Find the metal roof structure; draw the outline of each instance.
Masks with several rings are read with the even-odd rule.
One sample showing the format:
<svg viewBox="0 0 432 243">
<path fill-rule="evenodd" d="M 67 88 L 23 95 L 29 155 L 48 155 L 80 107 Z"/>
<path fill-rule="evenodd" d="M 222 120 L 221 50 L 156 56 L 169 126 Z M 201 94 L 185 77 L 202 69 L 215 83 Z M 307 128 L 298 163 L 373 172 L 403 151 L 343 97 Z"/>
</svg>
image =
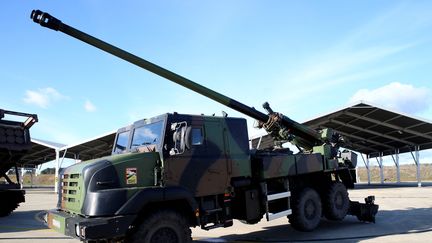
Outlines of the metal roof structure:
<svg viewBox="0 0 432 243">
<path fill-rule="evenodd" d="M 32 146 L 31 150 L 25 155 L 20 159 L 19 164 L 23 165 L 26 167 L 32 167 L 51 161 L 56 159 L 56 151 L 65 146 L 64 144 L 56 143 L 43 140 L 34 138 L 31 138 Z"/>
<path fill-rule="evenodd" d="M 33 167 L 51 161 L 55 160 L 59 157 L 66 158 L 80 160 L 87 160 L 102 157 L 111 154 L 116 132 L 110 132 L 100 136 L 75 144 L 66 146 L 66 145 L 39 139 L 31 138 L 32 144 L 31 150 L 23 156 L 18 163 L 26 167 Z"/>
<path fill-rule="evenodd" d="M 418 186 L 421 186 L 420 169 L 420 150 L 432 149 L 432 122 L 430 121 L 380 107 L 364 101 L 361 101 L 357 103 L 307 121 L 303 123 L 313 129 L 330 128 L 342 135 L 345 139 L 344 147 L 360 153 L 366 167 L 368 175 L 368 183 L 370 183 L 370 158 L 376 158 L 380 171 L 381 184 L 384 182 L 383 156 L 390 155 L 396 167 L 397 177 L 397 182 L 400 182 L 399 154 L 402 153 L 410 152 L 416 166 Z M 268 135 L 263 136 L 251 139 L 251 147 L 263 149 L 272 147 L 274 143 L 273 139 Z"/>
<path fill-rule="evenodd" d="M 423 150 L 432 148 L 432 122 L 405 114 L 380 107 L 364 101 L 358 103 L 305 122 L 303 124 L 315 129 L 324 128 L 331 128 L 342 135 L 348 140 L 344 147 L 372 157 L 377 157 L 380 153 L 383 155 L 392 155 L 397 150 L 401 153 L 414 151 L 415 146 L 419 148 L 419 150 Z"/>
<path fill-rule="evenodd" d="M 75 144 L 62 147 L 60 151 L 65 152 L 67 158 L 77 159 L 82 160 L 88 160 L 103 157 L 111 154 L 116 132 L 112 130 L 112 132 L 107 133 L 91 139 Z"/>
<path fill-rule="evenodd" d="M 19 162 L 22 168 L 22 173 L 24 173 L 23 167 L 34 167 L 47 162 L 55 160 L 55 176 L 57 181 L 61 164 L 64 158 L 79 160 L 88 160 L 105 156 L 110 155 L 112 150 L 116 132 L 110 132 L 100 136 L 75 144 L 67 146 L 62 144 L 32 138 L 32 148 Z M 58 190 L 58 185 L 56 182 L 54 186 L 56 193 Z"/>
<path fill-rule="evenodd" d="M 380 107 L 364 101 L 361 101 L 357 103 L 307 121 L 302 123 L 314 129 L 331 128 L 345 137 L 346 141 L 345 148 L 374 157 L 381 155 L 392 155 L 397 150 L 401 153 L 414 151 L 418 145 L 419 150 L 423 150 L 432 148 L 432 122 Z M 268 148 L 273 146 L 273 140 L 270 136 L 266 135 L 265 136 L 252 139 L 252 147 Z"/>
</svg>

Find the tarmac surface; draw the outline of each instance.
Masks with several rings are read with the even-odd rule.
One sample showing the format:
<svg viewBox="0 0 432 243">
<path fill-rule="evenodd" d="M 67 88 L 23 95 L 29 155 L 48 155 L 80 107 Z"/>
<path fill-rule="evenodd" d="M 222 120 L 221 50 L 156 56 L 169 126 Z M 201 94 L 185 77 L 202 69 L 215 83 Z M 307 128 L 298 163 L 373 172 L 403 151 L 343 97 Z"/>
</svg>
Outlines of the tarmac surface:
<svg viewBox="0 0 432 243">
<path fill-rule="evenodd" d="M 376 201 L 380 208 L 376 218 L 376 224 L 359 222 L 356 217 L 348 216 L 342 221 L 338 222 L 322 220 L 319 228 L 312 232 L 298 232 L 291 228 L 286 218 L 282 218 L 268 222 L 264 218 L 260 223 L 253 225 L 247 225 L 235 220 L 234 226 L 227 228 L 220 228 L 207 231 L 196 228 L 191 230 L 194 241 L 201 242 L 327 242 L 432 242 L 432 184 L 429 183 L 420 188 L 413 184 L 403 184 L 403 187 L 395 187 L 391 184 L 370 186 L 360 185 L 357 189 L 349 191 L 351 200 L 356 201 L 363 201 L 363 198 L 369 195 L 375 195 Z M 20 207 L 9 216 L 0 218 L 0 242 L 20 243 L 25 242 L 39 243 L 46 242 L 77 243 L 81 241 L 67 237 L 47 228 L 41 220 L 45 210 L 54 208 L 58 197 L 49 189 L 27 189 L 26 200 Z"/>
</svg>

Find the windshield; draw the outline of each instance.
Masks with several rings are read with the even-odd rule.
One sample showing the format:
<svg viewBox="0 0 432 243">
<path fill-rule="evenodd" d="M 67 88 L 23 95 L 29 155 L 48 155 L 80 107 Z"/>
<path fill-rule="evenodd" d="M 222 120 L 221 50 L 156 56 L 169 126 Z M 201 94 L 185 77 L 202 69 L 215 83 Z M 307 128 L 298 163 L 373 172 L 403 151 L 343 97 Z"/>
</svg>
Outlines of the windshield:
<svg viewBox="0 0 432 243">
<path fill-rule="evenodd" d="M 163 121 L 159 121 L 157 122 L 156 122 L 139 127 L 134 130 L 131 149 L 133 149 L 142 146 L 151 145 L 155 145 L 157 148 L 161 144 L 163 128 Z"/>
</svg>

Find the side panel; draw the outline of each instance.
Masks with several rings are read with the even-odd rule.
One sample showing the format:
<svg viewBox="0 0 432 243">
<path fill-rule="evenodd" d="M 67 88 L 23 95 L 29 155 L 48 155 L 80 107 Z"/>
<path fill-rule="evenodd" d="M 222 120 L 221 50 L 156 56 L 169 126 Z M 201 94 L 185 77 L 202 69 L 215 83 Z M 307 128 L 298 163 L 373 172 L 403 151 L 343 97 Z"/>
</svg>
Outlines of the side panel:
<svg viewBox="0 0 432 243">
<path fill-rule="evenodd" d="M 202 144 L 192 145 L 190 150 L 185 150 L 183 154 L 168 156 L 164 162 L 165 167 L 164 176 L 164 181 L 167 186 L 179 186 L 187 188 L 196 196 L 200 196 L 220 194 L 224 193 L 228 185 L 227 160 L 226 147 L 225 149 L 223 126 L 220 118 L 212 117 L 186 116 L 181 116 L 176 118 L 179 122 L 183 120 L 188 121 L 188 125 L 192 126 L 192 129 L 202 129 L 204 138 Z"/>
<path fill-rule="evenodd" d="M 224 132 L 226 152 L 228 157 L 228 172 L 231 177 L 251 177 L 251 165 L 250 158 L 249 141 L 248 137 L 246 119 L 226 119 L 224 123 L 225 127 Z"/>
<path fill-rule="evenodd" d="M 297 154 L 299 155 L 295 155 L 296 159 L 296 163 L 297 171 L 298 174 L 303 174 L 321 171 L 325 170 L 324 169 L 324 165 L 323 156 L 320 154 Z"/>
<path fill-rule="evenodd" d="M 296 163 L 295 156 L 291 155 L 281 155 L 277 156 L 265 156 L 261 158 L 254 160 L 254 173 L 258 178 L 265 179 L 281 177 L 286 176 L 296 175 L 297 173 Z"/>
<path fill-rule="evenodd" d="M 260 155 L 253 158 L 253 173 L 255 177 L 262 179 L 268 179 L 281 177 L 288 176 L 292 176 L 316 172 L 324 171 L 324 162 L 322 154 L 308 154 L 286 155 L 281 154 L 279 155 L 273 154 L 275 155 Z"/>
</svg>

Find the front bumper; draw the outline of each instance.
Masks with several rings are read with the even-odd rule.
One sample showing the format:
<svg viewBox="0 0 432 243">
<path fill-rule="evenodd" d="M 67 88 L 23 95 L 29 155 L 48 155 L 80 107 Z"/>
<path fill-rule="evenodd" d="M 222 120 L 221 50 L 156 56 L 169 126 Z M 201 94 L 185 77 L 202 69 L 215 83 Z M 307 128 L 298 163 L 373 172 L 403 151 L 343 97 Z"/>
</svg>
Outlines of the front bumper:
<svg viewBox="0 0 432 243">
<path fill-rule="evenodd" d="M 136 216 L 134 215 L 127 215 L 108 217 L 87 218 L 57 210 L 49 210 L 46 219 L 49 228 L 50 228 L 65 235 L 80 239 L 81 240 L 97 240 L 118 238 L 125 236 L 126 233 Z"/>
</svg>

